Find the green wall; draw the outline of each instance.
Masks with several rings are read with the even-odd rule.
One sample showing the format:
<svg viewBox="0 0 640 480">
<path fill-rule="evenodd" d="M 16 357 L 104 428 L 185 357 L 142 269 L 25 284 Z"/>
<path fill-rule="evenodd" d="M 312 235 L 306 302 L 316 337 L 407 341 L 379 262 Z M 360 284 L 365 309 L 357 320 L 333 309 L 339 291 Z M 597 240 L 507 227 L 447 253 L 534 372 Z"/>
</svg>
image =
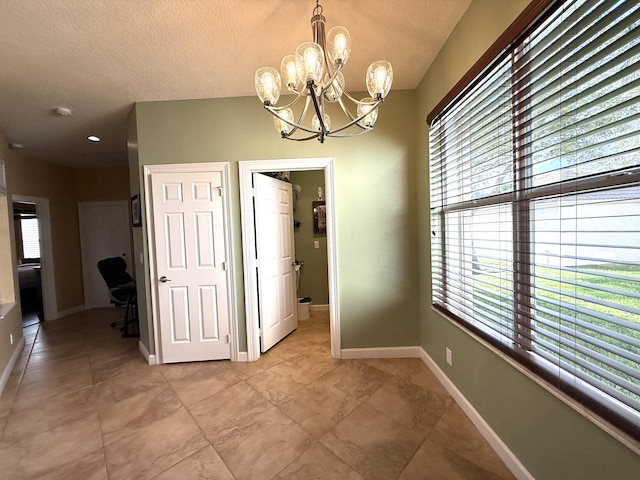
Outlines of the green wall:
<svg viewBox="0 0 640 480">
<path fill-rule="evenodd" d="M 528 4 L 528 0 L 475 0 L 472 4 L 425 75 L 416 92 L 418 108 L 415 121 L 418 126 L 418 202 L 420 285 L 420 317 L 421 345 L 536 479 L 637 479 L 640 471 L 640 457 L 629 448 L 532 380 L 482 343 L 431 309 L 431 288 L 429 256 L 430 243 L 428 201 L 428 129 L 424 119 L 430 111 Z M 453 350 L 453 368 L 447 365 L 444 358 L 446 346 Z"/>
<path fill-rule="evenodd" d="M 335 207 L 342 348 L 416 345 L 418 337 L 418 273 L 416 259 L 415 128 L 414 122 L 415 91 L 394 91 L 385 99 L 374 132 L 350 139 L 327 139 L 323 145 L 318 142 L 292 142 L 281 139 L 275 130 L 270 115 L 264 111 L 258 99 L 254 97 L 139 103 L 130 122 L 137 136 L 137 141 L 130 136 L 130 143 L 137 143 L 137 158 L 131 160 L 137 175 L 131 174 L 134 183 L 145 165 L 208 162 L 229 162 L 231 174 L 230 198 L 239 330 L 242 350 L 246 350 L 246 343 L 238 169 L 238 162 L 245 160 L 333 157 L 335 162 Z M 152 320 L 147 313 L 148 328 L 142 339 L 153 354 Z M 146 248 L 146 232 L 143 226 L 133 237 L 137 248 Z M 147 268 L 145 272 L 146 295 L 150 291 Z M 132 192 L 143 189 L 139 179 Z M 339 116 L 329 112 L 335 123 Z"/>
<path fill-rule="evenodd" d="M 317 188 L 322 187 L 324 193 L 324 171 L 313 170 L 315 171 L 305 171 L 291 172 L 291 183 L 300 186 L 301 190 L 297 196 L 296 207 L 294 214 L 294 219 L 302 222 L 295 230 L 295 240 L 296 258 L 303 263 L 299 283 L 298 297 L 311 297 L 314 305 L 329 305 L 327 247 L 327 234 L 314 234 L 313 223 L 312 201 L 318 201 Z M 319 248 L 314 247 L 314 241 L 318 242 Z"/>
</svg>

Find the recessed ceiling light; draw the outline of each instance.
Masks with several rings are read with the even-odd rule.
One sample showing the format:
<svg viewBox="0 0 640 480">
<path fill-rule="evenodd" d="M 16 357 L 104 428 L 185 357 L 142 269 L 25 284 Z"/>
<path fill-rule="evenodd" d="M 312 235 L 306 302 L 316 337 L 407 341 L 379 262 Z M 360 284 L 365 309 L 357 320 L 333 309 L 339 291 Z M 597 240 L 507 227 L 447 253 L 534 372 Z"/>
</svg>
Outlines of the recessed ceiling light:
<svg viewBox="0 0 640 480">
<path fill-rule="evenodd" d="M 64 116 L 70 116 L 72 115 L 72 111 L 69 108 L 65 107 L 56 107 L 54 110 L 57 115 Z"/>
<path fill-rule="evenodd" d="M 25 148 L 24 144 L 18 143 L 9 143 L 9 147 L 13 149 L 23 149 Z"/>
<path fill-rule="evenodd" d="M 94 135 L 91 135 L 87 137 L 88 140 L 94 142 L 100 142 L 100 138 L 99 137 Z"/>
</svg>

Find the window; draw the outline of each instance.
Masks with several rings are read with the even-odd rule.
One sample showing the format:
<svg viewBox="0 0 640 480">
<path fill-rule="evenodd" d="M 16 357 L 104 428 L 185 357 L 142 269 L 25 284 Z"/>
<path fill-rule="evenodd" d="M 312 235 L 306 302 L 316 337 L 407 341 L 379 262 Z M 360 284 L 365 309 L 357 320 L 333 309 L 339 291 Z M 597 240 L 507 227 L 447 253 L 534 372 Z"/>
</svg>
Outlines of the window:
<svg viewBox="0 0 640 480">
<path fill-rule="evenodd" d="M 433 305 L 633 436 L 640 437 L 640 4 L 628 1 L 567 0 L 554 2 L 433 118 L 430 128 Z"/>
<path fill-rule="evenodd" d="M 37 218 L 22 218 L 20 222 L 22 237 L 22 250 L 23 254 L 22 256 L 24 260 L 39 261 L 40 259 L 40 241 L 39 222 Z"/>
</svg>

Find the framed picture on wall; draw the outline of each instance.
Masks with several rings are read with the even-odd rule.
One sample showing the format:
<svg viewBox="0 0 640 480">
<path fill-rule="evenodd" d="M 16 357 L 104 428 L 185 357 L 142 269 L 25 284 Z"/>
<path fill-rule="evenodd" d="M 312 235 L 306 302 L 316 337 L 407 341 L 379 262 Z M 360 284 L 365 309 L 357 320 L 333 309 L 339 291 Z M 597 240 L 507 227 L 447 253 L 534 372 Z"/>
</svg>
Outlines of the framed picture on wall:
<svg viewBox="0 0 640 480">
<path fill-rule="evenodd" d="M 326 234 L 326 208 L 325 201 L 312 201 L 313 213 L 313 224 L 314 234 Z"/>
<path fill-rule="evenodd" d="M 135 194 L 137 195 L 132 196 L 130 201 L 131 217 L 132 226 L 137 227 L 141 226 L 141 215 L 140 198 L 139 194 Z"/>
</svg>

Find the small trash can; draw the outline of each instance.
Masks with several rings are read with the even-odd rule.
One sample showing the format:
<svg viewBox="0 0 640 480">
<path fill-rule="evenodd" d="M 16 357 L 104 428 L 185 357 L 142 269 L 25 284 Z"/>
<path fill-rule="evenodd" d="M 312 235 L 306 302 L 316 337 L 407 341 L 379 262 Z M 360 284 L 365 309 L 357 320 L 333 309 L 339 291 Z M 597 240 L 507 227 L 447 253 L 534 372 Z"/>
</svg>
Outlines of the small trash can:
<svg viewBox="0 0 640 480">
<path fill-rule="evenodd" d="M 297 314 L 298 320 L 307 320 L 310 316 L 310 306 L 312 301 L 310 297 L 306 297 L 302 298 L 298 298 L 297 309 Z"/>
</svg>

